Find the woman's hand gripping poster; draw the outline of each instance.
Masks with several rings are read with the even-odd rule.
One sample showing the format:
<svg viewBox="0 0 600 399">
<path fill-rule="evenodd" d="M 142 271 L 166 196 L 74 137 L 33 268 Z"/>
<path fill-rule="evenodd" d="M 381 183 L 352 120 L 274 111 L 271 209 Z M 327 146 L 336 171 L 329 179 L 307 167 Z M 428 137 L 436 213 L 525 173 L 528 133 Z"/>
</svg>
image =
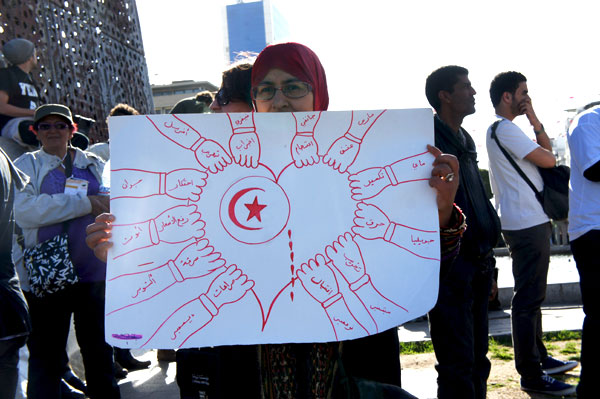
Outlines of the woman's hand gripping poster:
<svg viewBox="0 0 600 399">
<path fill-rule="evenodd" d="M 353 339 L 382 332 L 428 312 L 437 299 L 440 254 L 439 225 L 435 190 L 428 185 L 434 159 L 425 146 L 433 143 L 433 117 L 428 109 L 327 112 L 150 115 L 109 118 L 111 157 L 111 211 L 116 217 L 112 231 L 113 246 L 109 252 L 106 288 L 106 332 L 109 345 L 131 348 L 174 348 L 240 344 L 319 342 Z"/>
</svg>

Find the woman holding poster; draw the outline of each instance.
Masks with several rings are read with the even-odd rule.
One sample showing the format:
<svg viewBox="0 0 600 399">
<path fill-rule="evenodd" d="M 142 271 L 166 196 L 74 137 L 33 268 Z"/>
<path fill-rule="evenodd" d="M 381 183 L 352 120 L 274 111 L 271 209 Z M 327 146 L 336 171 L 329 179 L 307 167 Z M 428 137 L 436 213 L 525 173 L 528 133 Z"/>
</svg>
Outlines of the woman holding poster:
<svg viewBox="0 0 600 399">
<path fill-rule="evenodd" d="M 323 398 L 342 393 L 337 389 L 333 389 L 335 383 L 336 362 L 341 353 L 346 373 L 357 378 L 363 378 L 397 386 L 401 385 L 400 376 L 399 345 L 396 327 L 384 332 L 356 340 L 326 343 L 264 345 L 260 346 L 261 369 L 264 396 L 271 398 L 290 397 L 303 398 Z M 329 102 L 325 71 L 315 53 L 306 46 L 296 43 L 285 43 L 266 47 L 259 55 L 254 65 L 252 75 L 252 91 L 256 112 L 294 112 L 327 110 Z M 457 179 L 452 179 L 453 173 L 458 173 L 458 163 L 454 157 L 442 154 L 435 148 L 429 149 L 437 158 L 430 183 L 438 192 L 438 205 L 440 217 L 440 226 L 445 227 L 451 225 L 460 226 L 464 220 L 453 206 L 453 200 L 457 187 Z M 344 163 L 344 159 L 335 159 L 335 153 L 330 150 L 322 160 L 334 168 Z M 447 241 L 446 253 L 456 245 L 456 240 Z M 303 137 L 306 142 L 300 148 L 311 148 L 310 137 Z M 460 229 L 455 229 L 455 239 Z"/>
<path fill-rule="evenodd" d="M 333 342 L 317 343 L 259 345 L 262 398 L 312 398 L 343 397 L 345 389 L 353 389 L 341 383 L 338 359 L 342 359 L 346 375 L 386 384 L 393 392 L 400 393 L 400 377 L 399 346 L 396 328 L 356 340 L 345 338 L 343 328 L 335 328 Z M 325 72 L 316 54 L 306 46 L 296 43 L 285 43 L 266 47 L 258 56 L 252 71 L 252 97 L 256 112 L 282 112 L 297 113 L 327 110 L 329 101 Z M 289 147 L 296 168 L 322 163 L 344 174 L 356 158 L 363 137 L 381 113 L 371 113 L 357 120 L 365 123 L 338 138 L 324 154 L 320 155 L 314 136 L 315 119 L 302 114 L 303 120 L 296 119 L 296 132 Z M 463 214 L 452 204 L 457 189 L 458 163 L 455 157 L 444 154 L 434 147 L 429 147 L 429 151 L 435 158 L 429 184 L 436 189 L 441 233 L 442 259 L 449 259 L 457 249 L 465 225 Z M 322 255 L 318 255 L 293 271 L 293 278 L 321 307 L 333 319 L 349 322 L 355 321 L 341 301 L 341 293 L 329 287 L 326 280 L 333 272 Z M 111 224 L 115 219 L 110 215 L 101 215 L 88 229 L 87 243 L 99 257 L 106 259 L 106 251 L 111 245 Z M 351 234 L 347 233 L 326 249 L 327 256 L 335 268 L 340 248 L 347 250 L 354 248 L 359 253 Z M 372 287 L 364 269 L 355 264 L 359 277 L 343 275 L 348 281 L 352 291 Z M 383 229 L 381 237 L 393 242 L 394 228 Z M 357 197 L 368 198 L 385 189 L 385 185 L 370 193 L 356 192 Z M 356 214 L 375 212 L 370 207 L 359 205 Z M 399 180 L 389 180 L 389 185 L 398 185 Z M 379 184 L 384 180 L 374 177 L 373 182 Z M 393 170 L 394 165 L 387 165 L 387 169 Z M 356 225 L 358 231 L 365 226 Z"/>
</svg>

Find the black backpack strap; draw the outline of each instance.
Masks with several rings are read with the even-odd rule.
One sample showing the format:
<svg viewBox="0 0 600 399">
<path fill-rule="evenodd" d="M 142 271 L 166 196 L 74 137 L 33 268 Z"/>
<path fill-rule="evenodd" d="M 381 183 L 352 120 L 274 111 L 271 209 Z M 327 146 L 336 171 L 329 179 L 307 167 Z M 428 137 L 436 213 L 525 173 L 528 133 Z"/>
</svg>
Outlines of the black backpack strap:
<svg viewBox="0 0 600 399">
<path fill-rule="evenodd" d="M 503 147 L 500 143 L 496 134 L 496 130 L 502 119 L 494 122 L 491 128 L 491 136 L 496 142 L 499 148 L 504 155 L 518 173 L 532 189 L 538 201 L 543 205 L 543 197 L 541 193 L 537 190 L 535 186 L 513 159 Z"/>
<path fill-rule="evenodd" d="M 23 232 L 21 227 L 15 222 L 14 225 L 14 232 L 16 236 L 16 241 L 19 246 L 20 246 L 21 250 L 23 250 L 25 249 L 24 238 Z"/>
<path fill-rule="evenodd" d="M 73 163 L 70 151 L 72 147 L 67 147 L 67 153 L 63 164 L 65 171 L 65 177 L 68 179 L 72 174 L 73 167 Z"/>
</svg>

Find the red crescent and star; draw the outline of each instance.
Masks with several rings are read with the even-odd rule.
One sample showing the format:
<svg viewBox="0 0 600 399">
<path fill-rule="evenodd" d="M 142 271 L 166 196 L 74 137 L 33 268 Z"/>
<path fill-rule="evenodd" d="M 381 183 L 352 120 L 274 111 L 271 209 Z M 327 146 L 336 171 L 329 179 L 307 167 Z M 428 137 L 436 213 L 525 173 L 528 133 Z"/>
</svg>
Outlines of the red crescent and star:
<svg viewBox="0 0 600 399">
<path fill-rule="evenodd" d="M 235 194 L 229 202 L 228 211 L 229 216 L 233 223 L 238 227 L 247 230 L 259 230 L 263 227 L 258 227 L 260 228 L 246 226 L 240 223 L 235 214 L 235 207 L 240 198 L 249 192 L 256 190 L 264 191 L 263 189 L 256 187 L 252 187 L 241 190 Z M 246 221 L 252 220 L 250 219 L 255 218 L 260 222 L 262 222 L 261 215 L 261 211 L 268 206 L 267 205 L 259 204 L 257 195 L 254 200 L 251 204 L 244 204 L 249 212 L 248 216 Z"/>
<path fill-rule="evenodd" d="M 250 204 L 244 204 L 249 211 L 249 214 L 246 220 L 249 221 L 251 218 L 256 217 L 259 222 L 262 222 L 260 213 L 263 209 L 267 207 L 267 205 L 263 205 L 258 203 L 258 199 L 255 195 L 254 201 Z"/>
</svg>

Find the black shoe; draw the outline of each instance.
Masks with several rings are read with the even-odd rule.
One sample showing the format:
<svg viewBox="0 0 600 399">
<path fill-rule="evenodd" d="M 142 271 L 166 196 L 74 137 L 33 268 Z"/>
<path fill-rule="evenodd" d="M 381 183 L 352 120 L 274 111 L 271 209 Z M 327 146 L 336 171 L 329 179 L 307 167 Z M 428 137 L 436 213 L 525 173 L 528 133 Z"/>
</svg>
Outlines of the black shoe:
<svg viewBox="0 0 600 399">
<path fill-rule="evenodd" d="M 553 396 L 562 396 L 574 394 L 576 391 L 576 387 L 565 383 L 555 379 L 544 373 L 542 376 L 531 379 L 527 379 L 521 378 L 521 389 L 524 391 L 541 393 Z"/>
<path fill-rule="evenodd" d="M 563 373 L 570 370 L 574 369 L 579 363 L 575 361 L 564 361 L 548 356 L 541 362 L 542 370 L 547 374 L 556 374 Z"/>
<path fill-rule="evenodd" d="M 115 354 L 115 359 L 121 366 L 129 371 L 144 369 L 148 368 L 152 362 L 148 361 L 141 361 L 133 357 L 129 349 L 114 348 Z"/>
<path fill-rule="evenodd" d="M 118 380 L 126 378 L 128 371 L 121 366 L 118 362 L 114 362 L 114 367 L 113 365 L 115 377 Z"/>
<path fill-rule="evenodd" d="M 63 379 L 60 386 L 61 392 L 61 399 L 81 399 L 85 398 L 85 394 L 78 390 L 73 389 L 67 382 Z"/>
<path fill-rule="evenodd" d="M 62 378 L 70 387 L 74 388 L 79 391 L 84 392 L 82 393 L 87 394 L 87 387 L 85 383 L 74 374 L 70 368 L 64 373 L 64 374 Z"/>
</svg>

